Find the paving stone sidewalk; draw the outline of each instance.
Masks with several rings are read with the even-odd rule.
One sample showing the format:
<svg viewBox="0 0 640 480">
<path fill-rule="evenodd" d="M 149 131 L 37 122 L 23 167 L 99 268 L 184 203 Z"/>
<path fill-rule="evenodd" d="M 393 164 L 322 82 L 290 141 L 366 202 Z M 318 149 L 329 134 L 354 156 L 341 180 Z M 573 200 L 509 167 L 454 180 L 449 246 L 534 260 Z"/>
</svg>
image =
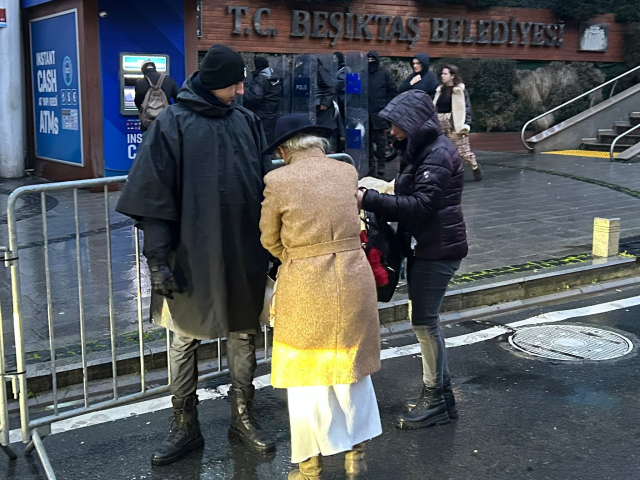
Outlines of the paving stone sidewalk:
<svg viewBox="0 0 640 480">
<path fill-rule="evenodd" d="M 470 252 L 459 271 L 461 275 L 509 266 L 588 253 L 594 216 L 621 217 L 623 238 L 632 240 L 640 234 L 640 164 L 610 162 L 604 159 L 545 155 L 480 153 L 478 157 L 483 166 L 485 180 L 476 183 L 468 171 L 463 196 L 463 208 L 468 229 Z M 72 192 L 57 192 L 46 197 L 52 296 L 51 318 L 57 346 L 80 344 L 77 260 Z M 104 342 L 109 336 L 110 321 L 104 195 L 81 190 L 78 194 L 81 267 L 87 342 Z M 40 194 L 25 196 L 18 204 L 20 259 L 26 352 L 49 350 L 48 322 Z M 119 193 L 109 193 L 114 302 L 112 316 L 119 334 L 137 332 L 136 269 L 132 221 L 113 211 Z M 13 331 L 9 269 L 0 269 L 0 297 L 7 352 L 13 352 Z M 7 245 L 6 200 L 12 190 L 23 184 L 37 182 L 37 179 L 0 182 L 0 245 Z M 148 317 L 149 287 L 144 261 L 142 267 L 143 317 Z M 388 164 L 388 172 L 391 176 L 396 164 Z M 145 321 L 145 332 L 154 328 Z"/>
</svg>

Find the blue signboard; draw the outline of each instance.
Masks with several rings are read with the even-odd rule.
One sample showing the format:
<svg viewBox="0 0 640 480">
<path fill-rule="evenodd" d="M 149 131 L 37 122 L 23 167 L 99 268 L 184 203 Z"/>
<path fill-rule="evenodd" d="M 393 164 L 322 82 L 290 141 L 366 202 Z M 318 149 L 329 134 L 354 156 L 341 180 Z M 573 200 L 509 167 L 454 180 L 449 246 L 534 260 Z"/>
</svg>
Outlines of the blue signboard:
<svg viewBox="0 0 640 480">
<path fill-rule="evenodd" d="M 77 13 L 76 9 L 30 20 L 31 54 L 36 157 L 48 160 L 83 166 L 82 126 Z"/>
<path fill-rule="evenodd" d="M 27 8 L 45 3 L 52 1 L 53 0 L 22 0 L 21 4 L 22 8 Z"/>
<path fill-rule="evenodd" d="M 350 128 L 346 130 L 346 149 L 362 149 L 362 134 L 361 130 L 356 128 L 354 129 Z"/>
<path fill-rule="evenodd" d="M 346 94 L 362 94 L 362 83 L 361 78 L 359 73 L 346 73 Z"/>
<path fill-rule="evenodd" d="M 299 78 L 295 78 L 294 81 L 293 98 L 306 98 L 310 97 L 310 78 L 304 77 Z"/>
</svg>

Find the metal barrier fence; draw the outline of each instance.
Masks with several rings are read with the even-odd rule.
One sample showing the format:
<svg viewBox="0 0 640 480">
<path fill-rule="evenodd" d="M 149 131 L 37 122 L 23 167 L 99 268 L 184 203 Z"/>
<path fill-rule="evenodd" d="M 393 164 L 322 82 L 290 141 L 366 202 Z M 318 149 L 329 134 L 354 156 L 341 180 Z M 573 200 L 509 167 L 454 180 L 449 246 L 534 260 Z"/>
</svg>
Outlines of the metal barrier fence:
<svg viewBox="0 0 640 480">
<path fill-rule="evenodd" d="M 124 183 L 126 176 L 28 186 L 16 189 L 9 197 L 7 208 L 9 247 L 5 255 L 5 263 L 10 266 L 15 338 L 16 373 L 6 374 L 2 324 L 0 317 L 0 375 L 3 380 L 0 387 L 0 443 L 11 458 L 16 458 L 9 446 L 8 410 L 4 378 L 15 379 L 13 391 L 18 394 L 22 440 L 27 446 L 25 452 L 30 453 L 35 449 L 45 470 L 47 478 L 51 480 L 56 478 L 42 440 L 50 431 L 52 423 L 135 401 L 168 392 L 171 379 L 169 363 L 171 333 L 167 330 L 167 384 L 151 388 L 146 383 L 145 358 L 145 338 L 143 312 L 143 288 L 139 233 L 134 226 L 128 227 L 134 230 L 135 273 L 138 333 L 140 391 L 120 395 L 118 384 L 118 355 L 116 343 L 116 312 L 114 308 L 114 285 L 109 186 Z M 67 405 L 60 405 L 58 395 L 54 312 L 52 308 L 52 280 L 49 229 L 46 204 L 46 193 L 71 191 L 73 199 L 73 216 L 75 224 L 75 233 L 67 236 L 67 241 L 75 239 L 78 326 L 80 337 L 83 387 L 82 406 L 78 408 L 71 408 Z M 24 330 L 25 322 L 21 284 L 19 237 L 16 212 L 19 199 L 29 194 L 40 194 L 42 227 L 44 272 L 46 291 L 46 304 L 51 382 L 51 403 L 48 407 L 52 413 L 34 419 L 30 419 L 29 392 L 27 386 L 27 367 Z M 86 262 L 80 223 L 78 189 L 97 189 L 102 188 L 104 208 L 104 225 L 102 229 L 106 239 L 105 247 L 108 288 L 107 299 L 111 349 L 112 391 L 110 400 L 92 403 L 88 385 L 89 381 L 86 342 L 86 323 L 87 319 L 84 294 L 83 269 Z M 222 348 L 223 339 L 217 339 L 217 369 L 198 378 L 200 382 L 210 380 L 225 374 L 227 370 L 223 367 Z M 270 360 L 268 344 L 269 330 L 264 328 L 264 354 L 258 363 L 263 364 Z"/>
<path fill-rule="evenodd" d="M 140 390 L 122 395 L 118 383 L 118 355 L 116 339 L 118 328 L 116 324 L 118 313 L 114 307 L 114 282 L 119 281 L 113 274 L 112 231 L 109 186 L 125 183 L 127 176 L 25 186 L 12 191 L 7 204 L 7 219 L 9 247 L 3 249 L 5 266 L 10 267 L 15 343 L 15 370 L 7 371 L 7 358 L 4 343 L 2 316 L 0 312 L 0 445 L 10 459 L 18 458 L 10 447 L 9 422 L 9 407 L 5 380 L 11 380 L 13 393 L 19 402 L 21 438 L 27 445 L 25 453 L 37 452 L 48 480 L 56 478 L 42 440 L 50 431 L 53 423 L 162 394 L 168 392 L 171 384 L 170 357 L 171 333 L 166 330 L 167 384 L 149 388 L 146 379 L 142 268 L 140 252 L 140 233 L 134 226 L 127 227 L 133 229 L 135 266 L 135 294 Z M 64 264 L 69 261 L 65 250 L 52 257 L 50 251 L 53 242 L 49 237 L 49 221 L 47 217 L 47 194 L 52 192 L 71 192 L 75 231 L 57 241 L 75 242 L 75 274 L 77 278 L 77 296 L 73 305 L 78 314 L 77 325 L 80 339 L 82 378 L 82 406 L 76 408 L 68 402 L 59 405 L 57 377 L 62 369 L 57 362 L 54 310 L 51 263 L 52 258 Z M 18 222 L 19 201 L 27 197 L 39 196 L 42 242 L 34 242 L 43 249 L 43 256 L 35 262 L 42 260 L 45 290 L 47 335 L 49 354 L 49 373 L 51 377 L 51 402 L 40 409 L 52 413 L 32 419 L 30 413 L 25 325 L 26 319 L 21 282 L 20 253 Z M 89 376 L 87 343 L 84 270 L 88 261 L 83 242 L 85 232 L 81 232 L 78 192 L 85 189 L 102 190 L 102 205 L 100 209 L 104 218 L 104 225 L 95 231 L 105 237 L 104 252 L 106 259 L 108 323 L 112 383 L 110 399 L 92 403 L 89 391 Z M 211 372 L 199 376 L 198 382 L 211 380 L 226 374 L 228 370 L 224 368 L 222 346 L 224 339 L 214 339 L 217 349 L 216 363 Z M 269 330 L 265 327 L 263 356 L 257 363 L 261 365 L 270 361 Z M 334 159 L 354 165 L 353 159 L 348 154 L 331 154 Z M 91 219 L 96 220 L 96 211 Z"/>
<path fill-rule="evenodd" d="M 15 386 L 16 379 L 15 372 L 7 372 L 5 361 L 4 334 L 4 330 L 2 314 L 0 308 L 0 446 L 10 460 L 15 460 L 17 456 L 10 447 L 9 436 L 9 410 L 7 393 L 6 388 L 6 382 L 9 378 Z"/>
</svg>

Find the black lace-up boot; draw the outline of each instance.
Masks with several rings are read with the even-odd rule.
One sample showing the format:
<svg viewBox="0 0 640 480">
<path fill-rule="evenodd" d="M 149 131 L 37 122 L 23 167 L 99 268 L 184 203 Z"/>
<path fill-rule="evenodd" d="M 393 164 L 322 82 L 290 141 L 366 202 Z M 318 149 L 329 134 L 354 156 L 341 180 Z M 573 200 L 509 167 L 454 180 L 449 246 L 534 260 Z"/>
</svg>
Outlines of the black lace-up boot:
<svg viewBox="0 0 640 480">
<path fill-rule="evenodd" d="M 230 435 L 239 439 L 247 446 L 253 450 L 260 452 L 273 452 L 277 446 L 274 438 L 260 428 L 253 415 L 253 404 L 255 389 L 252 385 L 252 387 L 240 389 L 234 388 L 231 389 L 232 406 L 231 423 L 229 430 Z"/>
<path fill-rule="evenodd" d="M 152 455 L 151 464 L 157 466 L 167 465 L 176 461 L 191 451 L 204 447 L 204 439 L 201 433 L 198 418 L 197 408 L 198 400 L 197 394 L 184 398 L 172 397 L 173 410 L 173 414 L 171 418 L 171 429 L 167 438 Z"/>
<path fill-rule="evenodd" d="M 443 395 L 447 409 L 450 419 L 454 420 L 459 418 L 459 416 L 454 395 L 450 381 L 443 384 Z M 411 411 L 416 405 L 421 398 L 414 398 L 406 401 L 404 405 L 404 411 L 407 412 Z M 424 392 L 424 388 L 422 391 Z"/>
<path fill-rule="evenodd" d="M 450 419 L 444 398 L 442 389 L 434 388 L 423 386 L 423 390 L 420 399 L 412 410 L 401 415 L 398 419 L 398 427 L 402 429 L 418 429 L 436 425 L 442 425 L 450 423 Z"/>
</svg>

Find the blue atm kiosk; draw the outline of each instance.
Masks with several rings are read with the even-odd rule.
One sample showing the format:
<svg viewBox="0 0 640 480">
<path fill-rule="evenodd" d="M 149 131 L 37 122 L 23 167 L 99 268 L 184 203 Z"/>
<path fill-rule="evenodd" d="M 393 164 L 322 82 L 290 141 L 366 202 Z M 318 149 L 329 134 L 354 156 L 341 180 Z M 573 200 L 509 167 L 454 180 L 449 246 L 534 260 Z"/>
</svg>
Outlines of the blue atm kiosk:
<svg viewBox="0 0 640 480">
<path fill-rule="evenodd" d="M 146 59 L 154 60 L 159 71 L 169 74 L 180 86 L 188 74 L 197 69 L 197 0 L 20 0 L 29 30 L 26 56 L 29 110 L 33 112 L 29 131 L 31 146 L 30 157 L 37 172 L 52 181 L 125 175 L 129 172 L 142 137 L 134 95 L 136 81 L 142 77 L 141 66 Z M 51 86 L 38 86 L 38 76 L 50 79 L 55 75 L 57 82 Z"/>
<path fill-rule="evenodd" d="M 120 163 L 115 156 L 115 163 L 105 165 L 106 171 L 106 176 L 119 175 L 127 172 L 136 155 L 138 145 L 141 141 L 142 137 L 139 118 L 139 112 L 134 102 L 136 82 L 144 77 L 141 71 L 141 67 L 144 62 L 150 60 L 154 62 L 159 73 L 165 73 L 170 75 L 169 62 L 169 56 L 161 54 L 129 53 L 121 53 L 119 62 L 120 94 L 120 114 L 125 117 L 124 121 L 126 136 L 126 159 L 123 151 Z"/>
<path fill-rule="evenodd" d="M 110 138 L 105 144 L 105 176 L 115 176 L 127 174 L 135 158 L 138 146 L 142 139 L 142 133 L 140 128 L 139 113 L 134 101 L 135 97 L 135 88 L 136 82 L 144 77 L 141 71 L 141 65 L 149 59 L 155 63 L 158 72 L 170 74 L 170 60 L 169 55 L 148 53 L 119 53 L 119 59 L 118 80 L 119 106 L 117 113 L 111 108 L 113 120 L 109 126 Z M 109 135 L 105 129 L 105 141 Z"/>
</svg>

